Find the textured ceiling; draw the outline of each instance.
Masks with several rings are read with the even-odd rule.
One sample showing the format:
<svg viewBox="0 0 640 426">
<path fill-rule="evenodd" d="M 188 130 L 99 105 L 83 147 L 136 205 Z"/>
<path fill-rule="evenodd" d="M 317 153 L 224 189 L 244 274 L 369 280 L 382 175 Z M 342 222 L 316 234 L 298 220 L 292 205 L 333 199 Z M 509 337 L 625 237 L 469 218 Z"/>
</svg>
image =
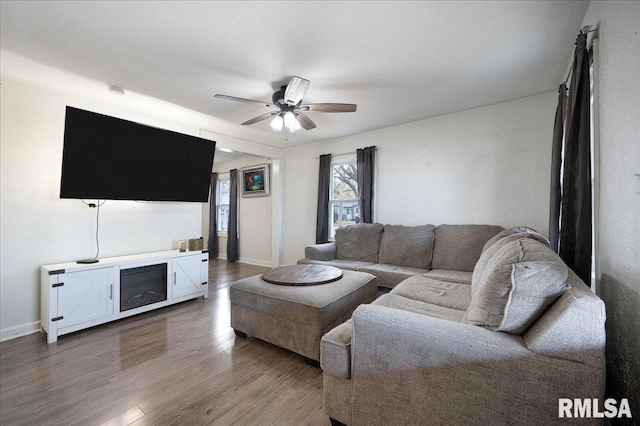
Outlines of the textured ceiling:
<svg viewBox="0 0 640 426">
<path fill-rule="evenodd" d="M 169 1 L 111 2 L 13 2 L 1 1 L 1 48 L 41 63 L 183 106 L 221 119 L 220 128 L 208 130 L 281 148 L 348 135 L 556 90 L 567 69 L 575 39 L 589 4 L 583 1 L 553 1 L 345 2 L 173 2 Z M 292 135 L 269 131 L 268 120 L 252 126 L 239 126 L 241 122 L 268 111 L 262 106 L 213 99 L 215 93 L 269 101 L 273 92 L 295 75 L 312 81 L 303 102 L 357 103 L 357 112 L 337 114 L 307 113 L 319 127 Z"/>
</svg>

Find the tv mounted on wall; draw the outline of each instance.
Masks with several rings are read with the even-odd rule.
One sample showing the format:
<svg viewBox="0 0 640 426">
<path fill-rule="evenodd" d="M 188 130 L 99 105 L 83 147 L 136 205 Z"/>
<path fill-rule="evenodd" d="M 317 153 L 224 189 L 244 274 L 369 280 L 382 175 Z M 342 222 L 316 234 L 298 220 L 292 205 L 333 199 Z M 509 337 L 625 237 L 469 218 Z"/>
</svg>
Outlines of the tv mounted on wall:
<svg viewBox="0 0 640 426">
<path fill-rule="evenodd" d="M 215 148 L 214 141 L 178 133 L 67 106 L 66 113 L 60 198 L 126 200 L 207 202 Z"/>
</svg>

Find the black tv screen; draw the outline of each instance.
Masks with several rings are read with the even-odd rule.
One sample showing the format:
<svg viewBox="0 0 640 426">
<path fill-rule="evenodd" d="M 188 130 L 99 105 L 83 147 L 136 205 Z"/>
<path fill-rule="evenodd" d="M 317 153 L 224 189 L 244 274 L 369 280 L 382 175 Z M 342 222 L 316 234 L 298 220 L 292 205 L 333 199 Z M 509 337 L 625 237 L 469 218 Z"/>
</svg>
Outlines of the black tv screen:
<svg viewBox="0 0 640 426">
<path fill-rule="evenodd" d="M 60 198 L 165 201 L 207 202 L 215 147 L 214 141 L 178 133 L 67 106 L 66 112 Z"/>
</svg>

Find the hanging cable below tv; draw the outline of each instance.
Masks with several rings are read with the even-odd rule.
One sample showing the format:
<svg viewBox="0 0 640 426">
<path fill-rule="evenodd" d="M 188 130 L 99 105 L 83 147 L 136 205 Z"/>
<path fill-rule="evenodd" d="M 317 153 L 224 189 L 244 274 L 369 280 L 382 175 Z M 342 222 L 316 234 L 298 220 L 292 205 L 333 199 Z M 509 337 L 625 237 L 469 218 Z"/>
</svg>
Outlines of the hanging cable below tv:
<svg viewBox="0 0 640 426">
<path fill-rule="evenodd" d="M 91 264 L 99 262 L 98 258 L 100 249 L 99 242 L 99 214 L 100 208 L 107 200 L 103 200 L 101 203 L 99 199 L 96 203 L 88 203 L 81 199 L 84 204 L 91 208 L 97 208 L 96 221 L 96 254 L 94 258 L 77 260 L 76 263 L 81 264 Z"/>
</svg>

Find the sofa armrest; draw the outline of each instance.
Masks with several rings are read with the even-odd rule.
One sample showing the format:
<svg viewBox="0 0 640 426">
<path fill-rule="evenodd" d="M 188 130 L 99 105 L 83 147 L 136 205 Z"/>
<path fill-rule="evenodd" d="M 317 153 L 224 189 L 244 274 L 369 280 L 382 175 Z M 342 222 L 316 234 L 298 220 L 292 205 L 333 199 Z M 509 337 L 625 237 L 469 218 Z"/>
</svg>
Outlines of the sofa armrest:
<svg viewBox="0 0 640 426">
<path fill-rule="evenodd" d="M 527 424 L 553 423 L 558 421 L 558 398 L 603 398 L 604 372 L 578 362 L 536 354 L 527 348 L 521 337 L 378 305 L 362 305 L 353 313 L 352 362 L 352 421 L 349 425 L 418 424 L 506 424 L 510 423 Z"/>
<path fill-rule="evenodd" d="M 342 379 L 349 379 L 351 371 L 351 347 L 352 321 L 349 320 L 344 323 L 334 328 L 325 334 L 321 340 L 321 367 L 324 373 Z"/>
<path fill-rule="evenodd" d="M 323 261 L 328 261 L 336 259 L 336 255 L 337 251 L 335 243 L 325 243 L 319 244 L 312 245 L 305 247 L 305 258 L 307 259 Z"/>
</svg>

